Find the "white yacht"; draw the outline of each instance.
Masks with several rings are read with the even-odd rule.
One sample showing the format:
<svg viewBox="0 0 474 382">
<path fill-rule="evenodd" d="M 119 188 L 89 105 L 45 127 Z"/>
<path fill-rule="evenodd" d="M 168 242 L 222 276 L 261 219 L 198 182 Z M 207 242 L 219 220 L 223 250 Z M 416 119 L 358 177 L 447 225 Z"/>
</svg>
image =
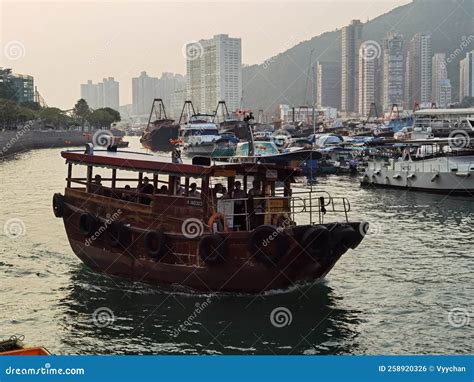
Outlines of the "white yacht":
<svg viewBox="0 0 474 382">
<path fill-rule="evenodd" d="M 381 159 L 369 161 L 361 182 L 364 185 L 434 192 L 455 195 L 465 195 L 474 196 L 474 144 L 467 140 L 461 144 L 450 139 L 435 138 L 426 140 L 414 140 L 382 149 L 387 155 L 387 159 Z M 397 159 L 395 153 L 402 151 L 401 156 Z"/>
<path fill-rule="evenodd" d="M 195 114 L 190 118 L 188 122 L 182 125 L 179 130 L 179 135 L 178 139 L 184 154 L 191 157 L 196 156 L 211 156 L 216 146 L 216 142 L 221 138 L 217 126 L 214 122 L 214 116 L 205 114 Z"/>
</svg>

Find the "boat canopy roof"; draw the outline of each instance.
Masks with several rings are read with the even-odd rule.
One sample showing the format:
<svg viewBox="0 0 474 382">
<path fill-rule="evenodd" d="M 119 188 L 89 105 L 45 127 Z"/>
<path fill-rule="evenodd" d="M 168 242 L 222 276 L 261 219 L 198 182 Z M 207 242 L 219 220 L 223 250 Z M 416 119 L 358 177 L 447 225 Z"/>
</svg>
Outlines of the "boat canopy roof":
<svg viewBox="0 0 474 382">
<path fill-rule="evenodd" d="M 155 173 L 195 177 L 215 176 L 230 177 L 238 175 L 258 175 L 276 180 L 292 180 L 294 176 L 298 176 L 299 170 L 292 167 L 280 166 L 270 163 L 261 164 L 251 163 L 216 163 L 208 166 L 195 164 L 164 162 L 159 158 L 151 154 L 122 151 L 115 152 L 104 150 L 94 150 L 94 154 L 87 154 L 80 150 L 69 150 L 61 152 L 61 156 L 66 159 L 67 163 L 89 166 L 126 170 L 130 171 Z"/>
<path fill-rule="evenodd" d="M 457 109 L 451 108 L 453 109 L 421 109 L 414 112 L 414 115 L 417 117 L 431 115 L 431 116 L 450 115 L 474 115 L 474 108 L 461 108 Z"/>
</svg>

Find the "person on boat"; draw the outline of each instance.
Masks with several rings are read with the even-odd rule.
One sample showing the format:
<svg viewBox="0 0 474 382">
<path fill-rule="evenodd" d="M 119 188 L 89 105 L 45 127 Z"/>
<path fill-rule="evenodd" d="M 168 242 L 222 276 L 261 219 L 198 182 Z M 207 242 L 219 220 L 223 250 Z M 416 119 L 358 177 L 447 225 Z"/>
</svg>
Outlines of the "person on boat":
<svg viewBox="0 0 474 382">
<path fill-rule="evenodd" d="M 217 199 L 217 194 L 223 194 L 224 190 L 224 186 L 220 183 L 217 183 L 214 187 L 212 191 L 212 196 L 213 194 L 214 199 Z"/>
<path fill-rule="evenodd" d="M 234 218 L 234 227 L 240 230 L 246 230 L 246 226 L 245 207 L 245 200 L 247 196 L 244 190 L 242 190 L 240 181 L 236 181 L 234 184 L 234 189 L 232 195 L 233 199 L 238 199 L 234 201 L 234 214 L 237 214 Z"/>
<path fill-rule="evenodd" d="M 256 179 L 252 182 L 253 188 L 249 190 L 248 195 L 249 199 L 248 200 L 248 207 L 250 223 L 251 227 L 249 228 L 253 229 L 262 224 L 264 220 L 264 216 L 263 214 L 264 210 L 263 206 L 264 200 L 259 199 L 263 197 L 263 193 L 261 187 L 261 182 Z"/>
<path fill-rule="evenodd" d="M 159 191 L 160 194 L 168 194 L 168 187 L 166 185 L 162 185 Z"/>
<path fill-rule="evenodd" d="M 124 191 L 126 191 L 121 194 L 121 199 L 125 200 L 126 201 L 132 201 L 133 199 L 133 197 L 131 193 L 131 189 L 130 185 L 127 184 L 126 186 L 125 184 Z"/>
<path fill-rule="evenodd" d="M 91 184 L 90 189 L 91 193 L 101 195 L 103 194 L 103 190 L 101 181 L 102 181 L 101 175 L 97 174 L 94 178 L 94 182 Z"/>
<path fill-rule="evenodd" d="M 197 184 L 193 182 L 193 183 L 190 184 L 189 196 L 194 197 L 200 197 L 201 194 L 200 193 L 197 189 Z"/>
<path fill-rule="evenodd" d="M 142 194 L 146 194 L 153 195 L 154 191 L 154 186 L 149 182 L 149 178 L 145 176 L 143 179 L 143 183 L 142 184 L 139 188 L 139 193 Z M 151 200 L 150 198 L 146 197 L 140 197 L 140 203 L 146 204 L 150 204 Z"/>
<path fill-rule="evenodd" d="M 183 196 L 185 192 L 185 190 L 183 186 L 181 186 L 180 180 L 178 177 L 175 182 L 175 195 L 178 196 Z"/>
</svg>

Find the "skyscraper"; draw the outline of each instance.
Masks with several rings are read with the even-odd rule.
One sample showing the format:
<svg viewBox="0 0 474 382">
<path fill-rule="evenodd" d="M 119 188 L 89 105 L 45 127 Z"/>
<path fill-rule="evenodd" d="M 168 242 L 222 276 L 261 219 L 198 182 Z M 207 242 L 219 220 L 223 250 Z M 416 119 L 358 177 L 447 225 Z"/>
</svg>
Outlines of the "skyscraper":
<svg viewBox="0 0 474 382">
<path fill-rule="evenodd" d="M 316 67 L 316 102 L 318 107 L 332 107 L 340 110 L 341 92 L 341 68 L 339 62 L 324 62 L 318 61 Z"/>
<path fill-rule="evenodd" d="M 162 73 L 161 78 L 151 77 L 144 71 L 139 75 L 141 76 L 132 79 L 132 113 L 136 116 L 148 116 L 151 110 L 152 105 L 154 98 L 162 98 L 168 116 L 176 117 L 171 112 L 173 99 L 173 95 L 176 89 L 181 88 L 185 82 L 184 76 L 180 74 L 168 73 L 169 72 Z"/>
<path fill-rule="evenodd" d="M 146 72 L 142 71 L 138 77 L 132 79 L 132 115 L 145 115 L 150 112 L 154 97 L 155 98 L 160 98 L 158 92 L 158 85 L 157 87 L 158 78 L 148 76 Z"/>
<path fill-rule="evenodd" d="M 115 110 L 119 111 L 119 82 L 115 81 L 113 77 L 103 78 L 102 89 L 103 87 L 102 94 L 102 99 L 103 107 L 109 107 Z"/>
<path fill-rule="evenodd" d="M 467 53 L 465 58 L 460 61 L 460 81 L 459 88 L 460 86 L 459 101 L 462 102 L 465 97 L 474 97 L 474 50 Z"/>
<path fill-rule="evenodd" d="M 90 80 L 85 84 L 81 84 L 81 98 L 85 99 L 90 107 L 93 109 L 108 107 L 118 111 L 119 109 L 119 83 L 115 81 L 113 77 L 104 78 L 102 83 L 95 84 Z"/>
<path fill-rule="evenodd" d="M 212 112 L 215 108 L 220 100 L 225 100 L 229 110 L 233 111 L 240 108 L 241 99 L 242 97 L 241 42 L 241 38 L 229 38 L 227 34 L 216 35 L 210 39 L 187 44 L 186 49 L 187 73 L 187 96 L 193 103 L 195 108 L 204 113 Z"/>
<path fill-rule="evenodd" d="M 358 91 L 358 110 L 359 114 L 365 116 L 369 115 L 370 110 L 372 103 L 375 103 L 375 72 L 377 57 L 371 56 L 371 47 L 364 44 L 360 46 L 358 57 L 359 57 L 359 65 L 358 74 L 359 78 Z"/>
<path fill-rule="evenodd" d="M 415 102 L 424 103 L 429 103 L 432 99 L 432 38 L 430 34 L 418 33 L 410 40 L 407 52 L 406 65 L 406 73 L 405 77 L 406 83 L 405 87 L 406 91 L 405 97 L 407 105 L 409 107 L 413 106 Z"/>
<path fill-rule="evenodd" d="M 445 53 L 436 53 L 432 58 L 432 101 L 439 107 L 446 107 L 446 94 L 447 90 L 446 87 L 449 82 L 450 81 L 446 82 L 447 78 L 446 57 Z M 443 86 L 443 94 L 440 94 Z"/>
<path fill-rule="evenodd" d="M 345 27 L 342 29 L 341 70 L 341 110 L 347 112 L 356 112 L 358 109 L 358 69 L 359 59 L 358 54 L 360 45 L 362 41 L 362 34 L 363 24 L 358 20 L 353 20 L 350 25 Z"/>
<path fill-rule="evenodd" d="M 98 89 L 96 84 L 93 84 L 92 80 L 88 80 L 86 84 L 81 84 L 81 98 L 85 100 L 89 106 L 90 107 L 94 109 L 98 108 Z"/>
<path fill-rule="evenodd" d="M 389 34 L 383 43 L 383 97 L 382 101 L 384 109 L 387 110 L 394 104 L 401 106 L 404 102 L 404 50 L 404 40 L 402 35 L 394 33 L 389 33 Z"/>
</svg>

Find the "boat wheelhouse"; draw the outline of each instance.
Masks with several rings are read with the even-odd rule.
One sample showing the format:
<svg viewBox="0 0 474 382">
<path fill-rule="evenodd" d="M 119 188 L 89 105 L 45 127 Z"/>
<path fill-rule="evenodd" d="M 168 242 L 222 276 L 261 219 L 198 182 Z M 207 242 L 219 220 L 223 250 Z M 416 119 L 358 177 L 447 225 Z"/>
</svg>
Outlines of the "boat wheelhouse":
<svg viewBox="0 0 474 382">
<path fill-rule="evenodd" d="M 461 134 L 468 136 L 474 137 L 474 108 L 466 108 L 464 109 L 422 109 L 414 112 L 414 116 L 413 131 L 411 135 L 411 139 L 424 139 L 432 137 L 443 138 L 450 137 L 454 134 L 458 135 Z"/>
<path fill-rule="evenodd" d="M 201 291 L 232 291 L 253 293 L 278 288 L 284 288 L 296 283 L 315 280 L 325 276 L 347 250 L 358 247 L 366 231 L 366 223 L 348 222 L 349 202 L 346 198 L 335 198 L 321 191 L 291 189 L 298 170 L 271 164 L 246 163 L 211 165 L 207 163 L 198 164 L 166 163 L 151 155 L 125 152 L 96 151 L 85 153 L 81 151 L 65 151 L 61 154 L 66 160 L 68 172 L 65 194 L 54 194 L 53 209 L 56 217 L 62 217 L 70 244 L 74 252 L 86 265 L 97 271 L 155 284 L 175 284 Z M 331 213 L 340 216 L 342 221 L 327 223 L 326 218 Z"/>
</svg>

